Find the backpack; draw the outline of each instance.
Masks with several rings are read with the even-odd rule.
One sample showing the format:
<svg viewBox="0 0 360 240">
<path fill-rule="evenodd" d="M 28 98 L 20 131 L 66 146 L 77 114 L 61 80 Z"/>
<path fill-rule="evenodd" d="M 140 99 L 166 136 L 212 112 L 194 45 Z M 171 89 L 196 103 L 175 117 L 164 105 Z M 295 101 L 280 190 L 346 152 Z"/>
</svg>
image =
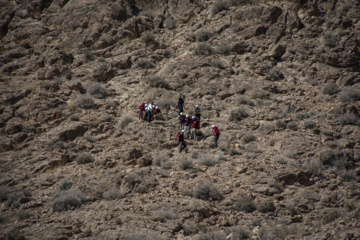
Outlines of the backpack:
<svg viewBox="0 0 360 240">
<path fill-rule="evenodd" d="M 221 134 L 219 129 L 217 128 L 219 127 L 214 127 L 214 131 L 215 135 L 220 135 Z"/>
<path fill-rule="evenodd" d="M 143 103 L 137 108 L 143 110 L 145 107 L 145 103 Z"/>
</svg>

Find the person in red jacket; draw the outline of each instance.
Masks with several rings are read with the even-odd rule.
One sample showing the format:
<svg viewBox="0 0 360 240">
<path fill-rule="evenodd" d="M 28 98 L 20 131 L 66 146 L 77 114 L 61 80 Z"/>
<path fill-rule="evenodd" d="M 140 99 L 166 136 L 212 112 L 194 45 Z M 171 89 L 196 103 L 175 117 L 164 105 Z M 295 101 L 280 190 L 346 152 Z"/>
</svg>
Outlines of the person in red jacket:
<svg viewBox="0 0 360 240">
<path fill-rule="evenodd" d="M 145 110 L 146 104 L 144 102 L 138 107 L 139 111 L 139 120 L 143 119 L 143 117 Z"/>
<path fill-rule="evenodd" d="M 186 144 L 184 138 L 184 134 L 185 130 L 180 131 L 182 132 L 178 132 L 177 137 L 178 143 L 180 147 L 179 148 L 179 152 L 180 154 L 182 150 L 186 148 L 187 145 Z"/>
<path fill-rule="evenodd" d="M 217 126 L 213 125 L 212 124 L 212 128 L 214 137 L 214 148 L 217 148 L 217 142 L 221 133 L 220 132 L 220 131 Z"/>
<path fill-rule="evenodd" d="M 181 130 L 185 130 L 184 127 L 185 122 L 186 118 L 186 117 L 181 111 L 179 118 L 180 131 Z"/>
<path fill-rule="evenodd" d="M 194 140 L 196 139 L 196 130 L 199 129 L 200 129 L 200 121 L 197 117 L 193 116 L 192 119 L 191 128 L 190 137 L 191 135 Z"/>
<path fill-rule="evenodd" d="M 188 115 L 186 115 L 185 122 L 185 129 L 184 127 L 185 132 L 188 132 L 190 128 L 190 126 L 192 122 L 192 117 Z"/>
</svg>

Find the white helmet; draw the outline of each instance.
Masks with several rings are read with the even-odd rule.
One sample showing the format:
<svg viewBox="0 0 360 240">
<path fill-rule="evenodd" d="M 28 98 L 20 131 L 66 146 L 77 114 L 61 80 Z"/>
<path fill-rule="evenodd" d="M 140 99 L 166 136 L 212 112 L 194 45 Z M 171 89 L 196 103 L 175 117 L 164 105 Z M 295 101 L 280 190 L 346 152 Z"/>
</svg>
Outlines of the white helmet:
<svg viewBox="0 0 360 240">
<path fill-rule="evenodd" d="M 214 126 L 216 125 L 212 125 L 212 128 L 216 127 Z"/>
<path fill-rule="evenodd" d="M 180 111 L 180 115 L 183 115 L 182 111 L 181 113 Z"/>
<path fill-rule="evenodd" d="M 145 108 L 146 107 L 149 105 L 145 104 Z"/>
<path fill-rule="evenodd" d="M 156 106 L 156 109 L 158 109 L 158 106 Z"/>
<path fill-rule="evenodd" d="M 185 132 L 185 130 L 182 130 L 182 132 Z"/>
<path fill-rule="evenodd" d="M 196 116 L 191 117 L 194 118 L 196 118 Z"/>
<path fill-rule="evenodd" d="M 189 117 L 189 115 L 186 115 L 186 117 Z"/>
<path fill-rule="evenodd" d="M 200 106 L 196 105 L 195 107 L 198 108 Z"/>
</svg>

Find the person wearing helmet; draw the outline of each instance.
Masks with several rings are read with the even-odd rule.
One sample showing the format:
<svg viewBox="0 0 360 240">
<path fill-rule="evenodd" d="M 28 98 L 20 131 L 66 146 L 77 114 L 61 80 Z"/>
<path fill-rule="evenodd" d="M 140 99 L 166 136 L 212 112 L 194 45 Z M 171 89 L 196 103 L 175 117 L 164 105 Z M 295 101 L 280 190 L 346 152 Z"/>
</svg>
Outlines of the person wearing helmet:
<svg viewBox="0 0 360 240">
<path fill-rule="evenodd" d="M 178 132 L 177 137 L 178 142 L 179 146 L 179 152 L 180 154 L 182 150 L 186 148 L 187 145 L 186 144 L 184 138 L 184 134 L 185 130 L 181 130 L 181 132 Z"/>
<path fill-rule="evenodd" d="M 153 111 L 154 114 L 154 118 L 156 118 L 156 120 L 161 113 L 161 111 L 158 106 L 156 106 Z"/>
<path fill-rule="evenodd" d="M 196 137 L 196 133 L 197 129 L 200 129 L 200 121 L 196 118 L 198 117 L 194 116 L 192 117 L 191 130 L 190 135 L 195 141 Z"/>
<path fill-rule="evenodd" d="M 217 148 L 217 142 L 221 133 L 220 132 L 219 128 L 217 126 L 213 125 L 212 124 L 212 129 L 214 137 L 214 148 Z"/>
<path fill-rule="evenodd" d="M 192 122 L 192 117 L 188 115 L 186 115 L 185 122 L 185 129 L 184 127 L 185 132 L 188 132 L 190 128 L 190 126 Z"/>
<path fill-rule="evenodd" d="M 186 117 L 181 111 L 179 118 L 179 120 L 180 130 L 184 130 L 184 126 Z"/>
<path fill-rule="evenodd" d="M 139 111 L 139 120 L 142 120 L 144 115 L 145 109 L 147 105 L 147 104 L 144 103 L 144 102 L 138 107 Z"/>
<path fill-rule="evenodd" d="M 184 105 L 184 99 L 182 95 L 181 94 L 178 101 L 179 115 L 182 111 L 183 113 Z"/>
<path fill-rule="evenodd" d="M 196 118 L 200 121 L 201 113 L 201 111 L 198 104 L 197 106 L 196 104 L 195 108 L 195 112 L 194 110 Z"/>
</svg>

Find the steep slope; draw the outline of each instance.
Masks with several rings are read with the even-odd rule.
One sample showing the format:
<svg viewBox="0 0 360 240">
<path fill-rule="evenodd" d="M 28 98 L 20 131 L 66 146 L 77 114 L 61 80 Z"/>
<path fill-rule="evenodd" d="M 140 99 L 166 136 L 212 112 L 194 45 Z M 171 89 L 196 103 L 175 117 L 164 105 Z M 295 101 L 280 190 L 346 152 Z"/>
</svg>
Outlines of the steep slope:
<svg viewBox="0 0 360 240">
<path fill-rule="evenodd" d="M 358 239 L 359 234 L 360 85 L 359 64 L 360 2 L 355 0 L 321 1 L 184 1 L 114 0 L 70 1 L 64 0 L 4 1 L 0 11 L 0 89 L 1 93 L 0 184 L 0 239 L 286 239 Z M 196 140 L 188 140 L 188 149 L 179 154 L 175 138 L 178 131 L 177 99 L 180 94 L 185 95 L 185 113 L 192 115 L 196 104 L 202 109 L 202 126 Z M 151 124 L 137 120 L 138 105 L 153 102 L 161 108 L 163 115 Z M 219 126 L 221 133 L 219 148 L 213 149 L 212 124 Z"/>
</svg>

